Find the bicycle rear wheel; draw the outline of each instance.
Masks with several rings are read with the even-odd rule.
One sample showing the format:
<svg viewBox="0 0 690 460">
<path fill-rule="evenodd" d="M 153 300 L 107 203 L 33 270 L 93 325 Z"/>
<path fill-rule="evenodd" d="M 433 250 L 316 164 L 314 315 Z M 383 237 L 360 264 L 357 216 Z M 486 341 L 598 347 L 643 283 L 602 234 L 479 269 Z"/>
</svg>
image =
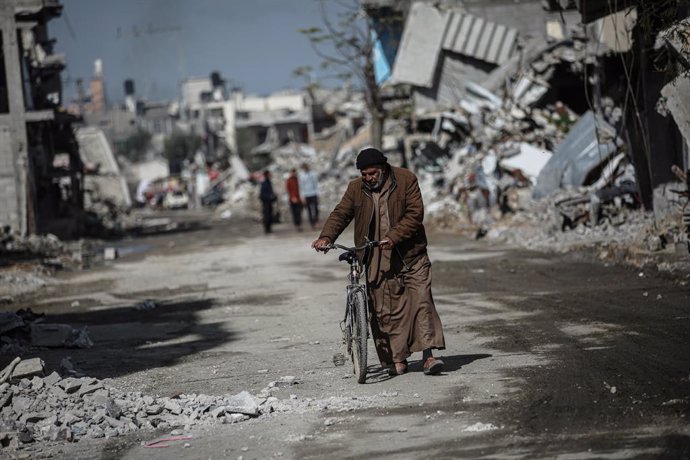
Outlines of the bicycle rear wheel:
<svg viewBox="0 0 690 460">
<path fill-rule="evenodd" d="M 363 383 L 366 381 L 367 365 L 367 343 L 368 329 L 366 305 L 366 299 L 363 291 L 358 290 L 353 293 L 351 301 L 351 307 L 350 338 L 351 342 L 349 347 L 355 375 L 358 383 Z"/>
</svg>

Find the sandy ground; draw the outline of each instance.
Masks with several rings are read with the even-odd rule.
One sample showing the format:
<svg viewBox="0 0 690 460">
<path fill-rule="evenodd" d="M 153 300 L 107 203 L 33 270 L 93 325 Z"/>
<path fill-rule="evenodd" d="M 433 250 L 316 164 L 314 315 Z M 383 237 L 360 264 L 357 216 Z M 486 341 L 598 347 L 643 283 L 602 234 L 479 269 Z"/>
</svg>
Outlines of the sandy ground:
<svg viewBox="0 0 690 460">
<path fill-rule="evenodd" d="M 331 356 L 341 350 L 339 324 L 343 311 L 347 267 L 333 254 L 315 254 L 309 247 L 313 232 L 296 233 L 286 224 L 278 225 L 274 235 L 265 236 L 254 222 L 230 219 L 204 230 L 118 242 L 123 258 L 89 271 L 62 274 L 35 295 L 5 309 L 27 306 L 50 315 L 52 321 L 88 326 L 95 347 L 87 350 L 42 350 L 35 352 L 54 368 L 66 354 L 89 376 L 101 378 L 118 388 L 163 396 L 185 393 L 232 394 L 245 390 L 255 393 L 282 376 L 296 376 L 300 383 L 274 392 L 291 409 L 232 425 L 179 427 L 193 439 L 158 449 L 145 449 L 140 443 L 166 436 L 166 432 L 141 431 L 124 438 L 36 445 L 12 455 L 27 453 L 32 458 L 108 459 L 325 458 L 560 458 L 686 458 L 690 456 L 690 288 L 678 281 L 635 270 L 589 262 L 579 255 L 549 255 L 501 247 L 448 234 L 432 234 L 430 252 L 433 264 L 434 294 L 445 329 L 448 349 L 438 353 L 446 361 L 446 373 L 435 377 L 423 376 L 417 354 L 407 375 L 390 378 L 372 361 L 367 384 L 357 385 L 348 366 L 335 367 Z M 133 305 L 153 299 L 156 309 L 138 312 Z"/>
</svg>

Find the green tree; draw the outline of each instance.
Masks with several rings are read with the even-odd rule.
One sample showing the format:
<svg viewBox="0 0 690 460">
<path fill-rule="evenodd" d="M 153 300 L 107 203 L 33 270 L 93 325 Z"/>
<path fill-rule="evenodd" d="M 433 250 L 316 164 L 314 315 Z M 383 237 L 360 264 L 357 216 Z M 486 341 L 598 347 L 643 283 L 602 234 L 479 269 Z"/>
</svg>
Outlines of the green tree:
<svg viewBox="0 0 690 460">
<path fill-rule="evenodd" d="M 199 135 L 192 133 L 187 133 L 176 128 L 171 135 L 164 142 L 163 156 L 171 163 L 180 163 L 187 159 L 192 159 L 195 153 L 201 146 L 203 142 Z"/>
<path fill-rule="evenodd" d="M 329 11 L 326 6 L 326 0 L 319 0 L 323 26 L 300 29 L 298 31 L 306 36 L 315 52 L 322 60 L 320 70 L 338 69 L 345 70 L 332 76 L 341 80 L 354 77 L 364 92 L 366 104 L 371 117 L 371 142 L 374 147 L 382 148 L 383 126 L 386 116 L 380 88 L 376 82 L 373 57 L 374 47 L 373 21 L 363 13 L 358 0 L 344 0 L 335 2 L 336 10 Z M 306 77 L 309 85 L 315 84 L 311 80 L 312 68 L 304 65 L 293 72 L 295 76 Z"/>
<path fill-rule="evenodd" d="M 139 126 L 136 132 L 133 133 L 122 142 L 116 144 L 117 153 L 122 156 L 135 163 L 143 160 L 151 145 L 151 140 L 152 136 L 149 132 Z"/>
</svg>

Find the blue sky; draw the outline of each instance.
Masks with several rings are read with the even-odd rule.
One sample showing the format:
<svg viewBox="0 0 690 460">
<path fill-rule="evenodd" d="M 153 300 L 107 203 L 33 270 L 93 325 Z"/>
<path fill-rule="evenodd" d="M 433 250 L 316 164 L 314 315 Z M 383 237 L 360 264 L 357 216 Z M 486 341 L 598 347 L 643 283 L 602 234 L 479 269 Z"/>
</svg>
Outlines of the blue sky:
<svg viewBox="0 0 690 460">
<path fill-rule="evenodd" d="M 316 0 L 60 0 L 64 7 L 62 16 L 49 22 L 50 35 L 57 39 L 56 50 L 67 54 L 68 68 L 63 73 L 66 97 L 74 93 L 74 79 L 83 78 L 86 84 L 93 73 L 93 61 L 98 58 L 103 59 L 107 94 L 111 103 L 123 99 L 123 82 L 127 77 L 135 80 L 137 94 L 149 100 L 170 99 L 176 97 L 179 80 L 188 76 L 206 76 L 217 69 L 232 86 L 239 86 L 247 92 L 265 94 L 272 91 L 303 86 L 303 81 L 292 77 L 292 71 L 303 64 L 317 68 L 320 60 L 312 50 L 306 37 L 298 33 L 297 29 L 321 25 L 320 7 Z M 135 36 L 135 28 L 142 32 Z M 146 30 L 160 31 L 152 34 Z"/>
</svg>

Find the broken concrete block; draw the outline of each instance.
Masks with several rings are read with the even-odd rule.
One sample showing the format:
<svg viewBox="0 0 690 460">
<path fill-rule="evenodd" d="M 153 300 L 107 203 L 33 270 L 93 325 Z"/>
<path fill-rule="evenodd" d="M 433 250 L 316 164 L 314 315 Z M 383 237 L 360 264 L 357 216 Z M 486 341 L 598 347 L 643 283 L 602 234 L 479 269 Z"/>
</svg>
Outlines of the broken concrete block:
<svg viewBox="0 0 690 460">
<path fill-rule="evenodd" d="M 63 389 L 67 394 L 71 394 L 76 392 L 82 387 L 82 382 L 78 379 L 72 378 L 71 376 L 60 381 L 57 386 Z"/>
<path fill-rule="evenodd" d="M 223 406 L 220 406 L 210 411 L 210 414 L 212 418 L 217 418 L 222 415 L 225 414 L 226 410 L 227 409 Z"/>
<path fill-rule="evenodd" d="M 31 386 L 32 390 L 36 391 L 40 391 L 45 385 L 45 383 L 43 379 L 35 375 L 31 381 Z"/>
<path fill-rule="evenodd" d="M 26 359 L 19 362 L 12 373 L 12 379 L 33 378 L 31 377 L 37 376 L 42 377 L 45 373 L 45 363 L 39 358 L 33 358 L 29 359 Z"/>
<path fill-rule="evenodd" d="M 113 399 L 109 399 L 106 404 L 105 408 L 107 415 L 116 419 L 119 419 L 122 414 L 122 410 L 120 406 L 118 404 L 117 405 Z"/>
<path fill-rule="evenodd" d="M 81 420 L 82 419 L 73 413 L 68 411 L 64 414 L 63 415 L 61 419 L 62 425 L 64 425 L 69 426 Z"/>
<path fill-rule="evenodd" d="M 67 394 L 63 389 L 58 386 L 52 386 L 49 390 L 49 395 L 53 396 L 59 399 L 63 399 L 67 398 Z"/>
<path fill-rule="evenodd" d="M 259 413 L 259 407 L 263 400 L 255 397 L 246 391 L 242 391 L 242 392 L 226 399 L 226 412 L 240 413 L 252 416 L 257 416 Z"/>
<path fill-rule="evenodd" d="M 89 428 L 86 434 L 87 437 L 94 438 L 101 438 L 105 436 L 104 432 L 102 428 L 96 425 Z"/>
<path fill-rule="evenodd" d="M 73 424 L 72 423 L 71 428 L 72 432 L 75 437 L 80 437 L 85 435 L 88 433 L 89 427 L 87 423 L 83 422 L 77 422 Z"/>
<path fill-rule="evenodd" d="M 157 415 L 159 414 L 163 411 L 163 407 L 157 404 L 149 405 L 146 409 L 146 413 L 150 415 Z"/>
<path fill-rule="evenodd" d="M 231 424 L 241 422 L 245 420 L 248 420 L 250 417 L 246 415 L 237 413 L 231 413 L 233 414 L 228 414 L 224 417 L 223 422 L 225 424 Z"/>
<path fill-rule="evenodd" d="M 56 384 L 63 379 L 61 377 L 57 372 L 52 372 L 51 374 L 43 378 L 43 382 L 48 386 L 51 386 Z"/>
<path fill-rule="evenodd" d="M 23 396 L 18 396 L 14 398 L 12 404 L 12 408 L 16 414 L 22 414 L 28 411 L 31 406 L 34 399 Z"/>
<path fill-rule="evenodd" d="M 84 385 L 81 386 L 77 393 L 80 396 L 89 395 L 87 394 L 92 394 L 98 390 L 100 390 L 104 388 L 102 383 L 101 383 L 97 381 L 96 382 Z"/>
<path fill-rule="evenodd" d="M 63 427 L 52 426 L 48 432 L 48 438 L 52 441 L 72 441 L 72 432 L 69 427 L 61 426 Z"/>
<path fill-rule="evenodd" d="M 164 408 L 170 412 L 175 415 L 178 415 L 182 413 L 182 407 L 177 403 L 173 401 L 169 400 L 164 403 Z"/>
<path fill-rule="evenodd" d="M 56 324 L 34 323 L 30 325 L 31 333 L 31 342 L 33 346 L 42 347 L 63 347 L 70 338 L 72 334 L 72 326 L 65 324 Z"/>
</svg>

